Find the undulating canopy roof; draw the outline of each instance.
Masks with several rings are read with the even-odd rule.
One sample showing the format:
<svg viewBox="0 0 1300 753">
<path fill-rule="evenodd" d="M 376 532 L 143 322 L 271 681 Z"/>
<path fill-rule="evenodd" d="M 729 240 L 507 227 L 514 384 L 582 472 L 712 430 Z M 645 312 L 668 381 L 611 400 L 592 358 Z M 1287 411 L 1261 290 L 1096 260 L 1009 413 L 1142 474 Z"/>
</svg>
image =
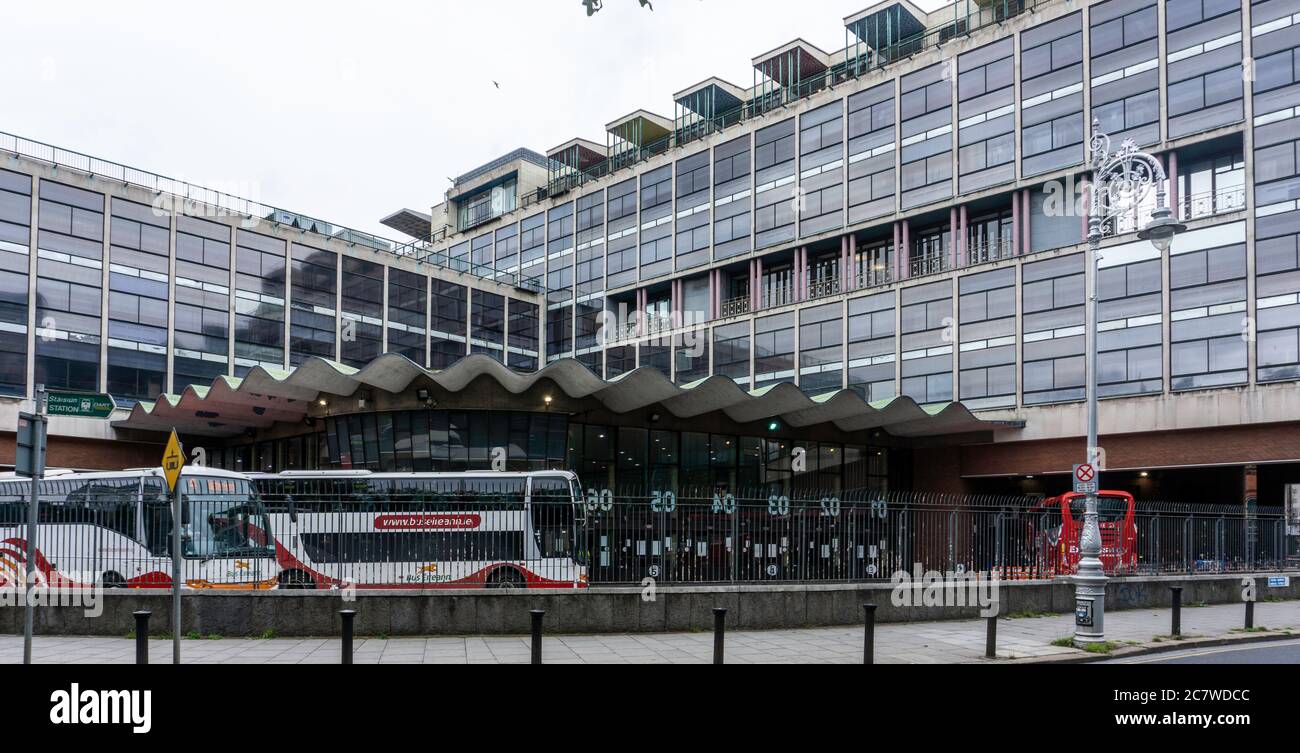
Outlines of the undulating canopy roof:
<svg viewBox="0 0 1300 753">
<path fill-rule="evenodd" d="M 489 377 L 508 393 L 521 394 L 547 379 L 572 399 L 594 398 L 615 414 L 657 405 L 679 418 L 690 418 L 721 410 L 734 421 L 747 422 L 777 418 L 787 426 L 802 428 L 829 423 L 846 432 L 880 428 L 895 436 L 922 437 L 990 431 L 1017 426 L 1006 422 L 982 421 L 961 403 L 922 406 L 906 396 L 870 403 L 850 389 L 809 397 L 793 384 L 781 383 L 756 390 L 745 390 L 729 377 L 714 376 L 686 385 L 676 385 L 657 369 L 642 368 L 606 381 L 574 359 L 559 360 L 536 372 L 519 373 L 484 355 L 472 355 L 441 371 L 426 370 L 399 354 L 386 354 L 360 369 L 314 357 L 290 371 L 254 367 L 245 378 L 219 377 L 208 387 L 189 387 L 181 395 L 163 395 L 155 402 L 138 402 L 126 419 L 115 422 L 114 427 L 146 431 L 176 431 L 193 436 L 234 437 L 252 429 L 268 428 L 278 422 L 301 422 L 322 395 L 352 396 L 358 389 L 369 388 L 398 394 L 423 377 L 449 392 L 456 393 L 481 377 Z"/>
</svg>

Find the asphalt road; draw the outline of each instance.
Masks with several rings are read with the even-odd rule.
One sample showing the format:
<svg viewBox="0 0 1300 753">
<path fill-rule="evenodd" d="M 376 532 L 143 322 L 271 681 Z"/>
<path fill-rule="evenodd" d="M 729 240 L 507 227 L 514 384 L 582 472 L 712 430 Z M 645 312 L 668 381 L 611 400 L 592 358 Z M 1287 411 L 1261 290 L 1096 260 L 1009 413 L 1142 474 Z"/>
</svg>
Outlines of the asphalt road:
<svg viewBox="0 0 1300 753">
<path fill-rule="evenodd" d="M 1300 664 L 1300 640 L 1291 639 L 1280 641 L 1239 646 L 1210 647 L 1177 651 L 1169 653 L 1098 662 L 1104 664 L 1276 664 L 1283 665 Z"/>
</svg>

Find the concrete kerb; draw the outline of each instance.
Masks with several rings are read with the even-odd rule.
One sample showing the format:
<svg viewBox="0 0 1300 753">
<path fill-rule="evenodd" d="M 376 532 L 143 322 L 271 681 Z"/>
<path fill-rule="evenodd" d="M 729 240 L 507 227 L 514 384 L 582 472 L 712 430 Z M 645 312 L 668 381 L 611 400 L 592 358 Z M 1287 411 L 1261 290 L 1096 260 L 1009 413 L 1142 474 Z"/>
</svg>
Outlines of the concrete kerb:
<svg viewBox="0 0 1300 753">
<path fill-rule="evenodd" d="M 1206 637 L 1191 637 L 1180 640 L 1170 640 L 1157 643 L 1151 642 L 1122 646 L 1108 653 L 1092 653 L 1077 649 L 1069 649 L 1069 653 L 1056 654 L 1036 657 L 981 659 L 979 663 L 992 664 L 1081 664 L 1102 662 L 1115 659 L 1170 653 L 1198 648 L 1207 648 L 1265 643 L 1300 637 L 1297 633 L 1289 631 L 1266 631 L 1262 632 Z"/>
<path fill-rule="evenodd" d="M 354 592 L 324 591 L 202 592 L 185 595 L 183 631 L 234 637 L 303 637 L 336 635 L 339 609 L 357 609 L 357 636 L 520 635 L 528 633 L 528 609 L 546 609 L 545 628 L 548 633 L 587 634 L 711 631 L 713 607 L 727 607 L 729 629 L 757 630 L 860 625 L 862 603 L 876 603 L 878 624 L 979 618 L 980 606 L 894 606 L 891 583 L 661 586 L 648 601 L 639 587 L 594 587 L 585 591 L 549 590 L 362 591 Z M 1170 585 L 1182 585 L 1185 609 L 1198 604 L 1240 603 L 1243 577 L 1268 578 L 1264 575 L 1156 576 L 1112 580 L 1108 590 L 1108 608 L 1117 610 L 1170 607 Z M 164 589 L 106 592 L 103 616 L 89 619 L 76 607 L 38 609 L 38 634 L 124 636 L 133 630 L 132 611 L 149 608 L 156 616 L 169 614 L 170 593 Z M 1074 588 L 1068 580 L 1002 582 L 999 614 L 1068 614 L 1074 610 Z M 21 634 L 21 608 L 0 609 L 0 634 Z M 1300 578 L 1293 578 L 1289 588 L 1258 589 L 1260 598 L 1300 599 Z M 154 619 L 154 632 L 169 632 L 167 620 Z"/>
</svg>

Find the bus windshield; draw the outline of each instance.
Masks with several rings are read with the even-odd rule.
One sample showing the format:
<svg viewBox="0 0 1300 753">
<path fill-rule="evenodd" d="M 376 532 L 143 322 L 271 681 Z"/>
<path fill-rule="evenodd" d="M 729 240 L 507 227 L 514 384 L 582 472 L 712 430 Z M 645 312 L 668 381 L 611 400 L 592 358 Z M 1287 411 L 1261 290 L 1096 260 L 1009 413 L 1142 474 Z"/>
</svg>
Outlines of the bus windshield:
<svg viewBox="0 0 1300 753">
<path fill-rule="evenodd" d="M 572 556 L 575 549 L 575 509 L 574 487 L 566 477 L 535 477 L 532 482 L 531 509 L 534 537 L 543 558 Z"/>
<path fill-rule="evenodd" d="M 274 557 L 275 550 L 268 517 L 248 481 L 224 478 L 199 478 L 185 478 L 185 519 L 182 531 L 182 551 L 186 557 L 205 558 Z"/>
<path fill-rule="evenodd" d="M 1129 508 L 1128 498 L 1113 496 L 1098 496 L 1098 520 L 1102 523 L 1112 523 L 1121 521 L 1126 518 Z M 1072 516 L 1077 519 L 1082 520 L 1085 511 L 1086 497 L 1080 496 L 1071 499 L 1070 504 Z"/>
</svg>

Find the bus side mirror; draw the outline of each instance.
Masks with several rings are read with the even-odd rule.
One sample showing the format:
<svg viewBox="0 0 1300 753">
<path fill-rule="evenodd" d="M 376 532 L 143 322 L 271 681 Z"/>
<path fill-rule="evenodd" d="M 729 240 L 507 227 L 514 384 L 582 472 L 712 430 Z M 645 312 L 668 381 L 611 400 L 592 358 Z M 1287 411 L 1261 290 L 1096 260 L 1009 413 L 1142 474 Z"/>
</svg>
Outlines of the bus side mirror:
<svg viewBox="0 0 1300 753">
<path fill-rule="evenodd" d="M 288 514 L 291 522 L 296 524 L 298 521 L 296 506 L 292 496 L 286 496 L 286 502 Z"/>
</svg>

